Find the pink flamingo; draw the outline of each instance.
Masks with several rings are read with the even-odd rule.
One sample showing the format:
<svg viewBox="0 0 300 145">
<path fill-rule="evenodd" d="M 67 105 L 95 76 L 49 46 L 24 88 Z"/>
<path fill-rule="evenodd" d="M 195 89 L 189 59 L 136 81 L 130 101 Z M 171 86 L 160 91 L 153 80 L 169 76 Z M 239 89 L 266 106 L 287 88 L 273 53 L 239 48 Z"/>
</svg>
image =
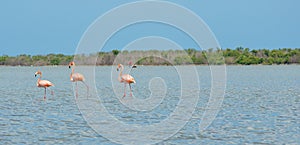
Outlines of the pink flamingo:
<svg viewBox="0 0 300 145">
<path fill-rule="evenodd" d="M 131 83 L 136 83 L 135 80 L 131 75 L 127 74 L 122 74 L 123 70 L 124 70 L 124 66 L 122 64 L 118 64 L 117 71 L 121 70 L 120 71 L 120 73 L 118 79 L 120 83 L 124 83 L 124 92 L 123 99 L 126 95 L 126 84 L 129 84 L 130 90 L 130 94 L 132 97 Z"/>
<path fill-rule="evenodd" d="M 131 69 L 133 68 L 137 68 L 137 67 L 134 63 L 133 65 L 131 61 L 130 60 L 128 64 Z"/>
<path fill-rule="evenodd" d="M 46 98 L 46 89 L 47 87 L 54 86 L 54 84 L 47 80 L 41 80 L 42 74 L 40 70 L 38 70 L 35 74 L 35 78 L 37 75 L 41 75 L 40 76 L 37 81 L 37 87 L 44 87 L 45 91 L 44 92 L 44 101 Z"/>
<path fill-rule="evenodd" d="M 130 75 L 130 71 L 131 72 L 133 68 L 137 68 L 138 67 L 134 64 L 132 64 L 131 60 L 128 64 L 130 69 L 129 73 Z"/>
<path fill-rule="evenodd" d="M 72 71 L 70 77 L 71 82 L 75 82 L 76 84 L 76 99 L 78 96 L 78 87 L 77 82 L 80 81 L 86 86 L 87 90 L 87 98 L 89 93 L 89 89 L 88 85 L 84 82 L 85 79 L 83 75 L 79 73 L 74 73 L 75 61 L 74 63 L 73 61 L 69 63 L 69 68 L 73 67 L 72 68 Z"/>
</svg>

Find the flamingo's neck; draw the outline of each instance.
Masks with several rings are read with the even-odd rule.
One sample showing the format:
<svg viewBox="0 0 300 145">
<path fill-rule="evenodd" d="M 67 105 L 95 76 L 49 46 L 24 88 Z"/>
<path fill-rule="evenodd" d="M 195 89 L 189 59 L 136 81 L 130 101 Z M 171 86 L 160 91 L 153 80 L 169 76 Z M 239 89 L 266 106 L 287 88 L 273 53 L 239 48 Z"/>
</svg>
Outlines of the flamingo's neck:
<svg viewBox="0 0 300 145">
<path fill-rule="evenodd" d="M 71 74 L 74 74 L 74 67 L 72 67 L 72 70 Z"/>
<path fill-rule="evenodd" d="M 118 79 L 121 83 L 122 80 L 121 79 L 122 73 L 124 68 L 123 65 L 119 65 L 121 66 L 119 75 Z"/>
<path fill-rule="evenodd" d="M 74 73 L 74 67 L 72 67 L 72 70 L 70 76 L 70 80 L 72 81 L 73 80 L 72 76 Z"/>
<path fill-rule="evenodd" d="M 41 73 L 39 77 L 37 80 L 37 86 L 39 86 L 39 83 L 41 79 Z"/>
</svg>

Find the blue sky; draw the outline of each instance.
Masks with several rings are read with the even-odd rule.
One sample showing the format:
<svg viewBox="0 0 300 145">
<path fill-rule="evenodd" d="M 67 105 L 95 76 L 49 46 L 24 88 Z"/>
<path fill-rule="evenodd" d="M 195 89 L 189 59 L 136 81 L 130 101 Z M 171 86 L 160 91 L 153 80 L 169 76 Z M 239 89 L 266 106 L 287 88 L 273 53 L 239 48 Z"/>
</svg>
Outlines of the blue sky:
<svg viewBox="0 0 300 145">
<path fill-rule="evenodd" d="M 87 28 L 99 17 L 111 9 L 123 4 L 134 1 L 128 0 L 116 0 L 106 1 L 92 0 L 86 1 L 64 0 L 46 0 L 42 1 L 38 0 L 28 0 L 24 1 L 14 0 L 0 0 L 0 55 L 7 55 L 30 54 L 30 55 L 56 53 L 70 54 L 74 54 L 79 41 Z M 222 48 L 234 48 L 239 46 L 248 47 L 251 49 L 265 48 L 272 49 L 288 47 L 289 48 L 300 48 L 300 14 L 298 10 L 300 5 L 300 0 L 228 0 L 224 1 L 216 0 L 195 0 L 191 1 L 181 0 L 173 0 L 169 2 L 173 2 L 189 9 L 201 17 L 214 33 Z M 185 37 L 177 41 L 174 36 L 177 32 L 167 33 L 174 30 L 172 28 L 164 32 L 164 26 L 145 24 L 145 26 L 137 25 L 129 28 L 112 37 L 103 50 L 119 49 L 133 40 L 142 37 L 149 35 L 159 35 L 177 42 L 184 48 L 194 48 L 199 49 L 197 45 L 191 40 Z"/>
</svg>

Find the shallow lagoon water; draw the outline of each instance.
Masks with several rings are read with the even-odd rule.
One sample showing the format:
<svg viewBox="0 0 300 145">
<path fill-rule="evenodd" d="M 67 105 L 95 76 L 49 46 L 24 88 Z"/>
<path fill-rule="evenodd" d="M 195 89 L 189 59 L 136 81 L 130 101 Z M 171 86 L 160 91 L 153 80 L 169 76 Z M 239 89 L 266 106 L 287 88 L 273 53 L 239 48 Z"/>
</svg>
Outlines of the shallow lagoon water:
<svg viewBox="0 0 300 145">
<path fill-rule="evenodd" d="M 205 131 L 199 133 L 199 123 L 210 94 L 211 84 L 210 70 L 208 66 L 197 66 L 200 85 L 200 98 L 190 121 L 175 135 L 159 143 L 160 144 L 262 144 L 300 144 L 300 130 L 300 66 L 296 65 L 286 66 L 227 66 L 227 77 L 226 92 L 222 106 L 216 118 Z M 0 67 L 0 143 L 6 144 L 117 144 L 105 138 L 90 127 L 81 114 L 77 106 L 73 91 L 74 85 L 69 80 L 70 70 L 64 66 L 52 67 Z M 163 80 L 166 93 L 163 100 L 150 111 L 137 111 L 125 106 L 120 102 L 123 92 L 123 85 L 118 83 L 112 76 L 117 75 L 116 68 L 108 66 L 95 67 L 95 78 L 97 94 L 108 112 L 124 123 L 146 125 L 157 123 L 167 118 L 179 101 L 180 91 L 180 80 L 173 66 L 140 66 L 136 69 L 132 70 L 131 74 L 136 78 L 137 83 L 132 85 L 134 97 L 145 99 L 151 95 L 151 81 L 158 81 Z M 40 69 L 43 73 L 43 79 L 49 80 L 55 84 L 53 96 L 48 90 L 46 102 L 43 99 L 43 88 L 36 88 L 36 79 L 33 74 Z M 78 83 L 81 97 L 86 93 L 82 84 Z M 129 91 L 124 100 L 130 101 Z M 84 69 L 80 69 L 81 70 L 84 75 Z"/>
</svg>

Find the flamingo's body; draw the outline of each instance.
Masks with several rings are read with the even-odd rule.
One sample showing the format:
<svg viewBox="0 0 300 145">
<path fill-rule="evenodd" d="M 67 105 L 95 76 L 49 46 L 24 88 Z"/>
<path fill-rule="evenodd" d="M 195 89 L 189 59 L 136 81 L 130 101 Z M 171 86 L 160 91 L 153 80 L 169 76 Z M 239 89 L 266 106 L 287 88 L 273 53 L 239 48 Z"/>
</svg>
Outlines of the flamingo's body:
<svg viewBox="0 0 300 145">
<path fill-rule="evenodd" d="M 73 82 L 80 81 L 84 81 L 85 79 L 83 75 L 79 73 L 72 73 L 70 76 L 70 80 Z"/>
<path fill-rule="evenodd" d="M 128 74 L 122 74 L 123 70 L 124 70 L 124 66 L 121 64 L 119 64 L 117 68 L 117 70 L 118 72 L 120 68 L 120 73 L 118 78 L 119 82 L 124 83 L 124 93 L 123 97 L 127 96 L 126 95 L 126 84 L 128 84 L 130 88 L 130 94 L 132 97 L 131 83 L 136 83 L 135 79 L 130 75 Z"/>
<path fill-rule="evenodd" d="M 35 74 L 35 78 L 37 75 L 41 75 L 40 76 L 37 81 L 37 87 L 43 87 L 45 90 L 44 95 L 44 99 L 46 99 L 46 91 L 47 87 L 54 86 L 54 84 L 47 80 L 41 80 L 42 75 L 41 71 L 37 71 Z"/>
<path fill-rule="evenodd" d="M 49 87 L 54 85 L 49 81 L 47 80 L 40 80 L 40 78 L 38 78 L 37 87 L 45 87 L 43 88 Z"/>
<path fill-rule="evenodd" d="M 78 73 L 74 73 L 74 71 L 75 61 L 74 63 L 73 61 L 69 63 L 69 67 L 70 69 L 73 65 L 72 71 L 70 76 L 70 80 L 71 82 L 75 82 L 76 84 L 76 97 L 78 97 L 78 87 L 77 82 L 79 81 L 83 82 L 83 83 L 87 88 L 87 95 L 88 97 L 89 89 L 88 85 L 84 82 L 85 80 L 84 76 L 82 74 Z"/>
</svg>

